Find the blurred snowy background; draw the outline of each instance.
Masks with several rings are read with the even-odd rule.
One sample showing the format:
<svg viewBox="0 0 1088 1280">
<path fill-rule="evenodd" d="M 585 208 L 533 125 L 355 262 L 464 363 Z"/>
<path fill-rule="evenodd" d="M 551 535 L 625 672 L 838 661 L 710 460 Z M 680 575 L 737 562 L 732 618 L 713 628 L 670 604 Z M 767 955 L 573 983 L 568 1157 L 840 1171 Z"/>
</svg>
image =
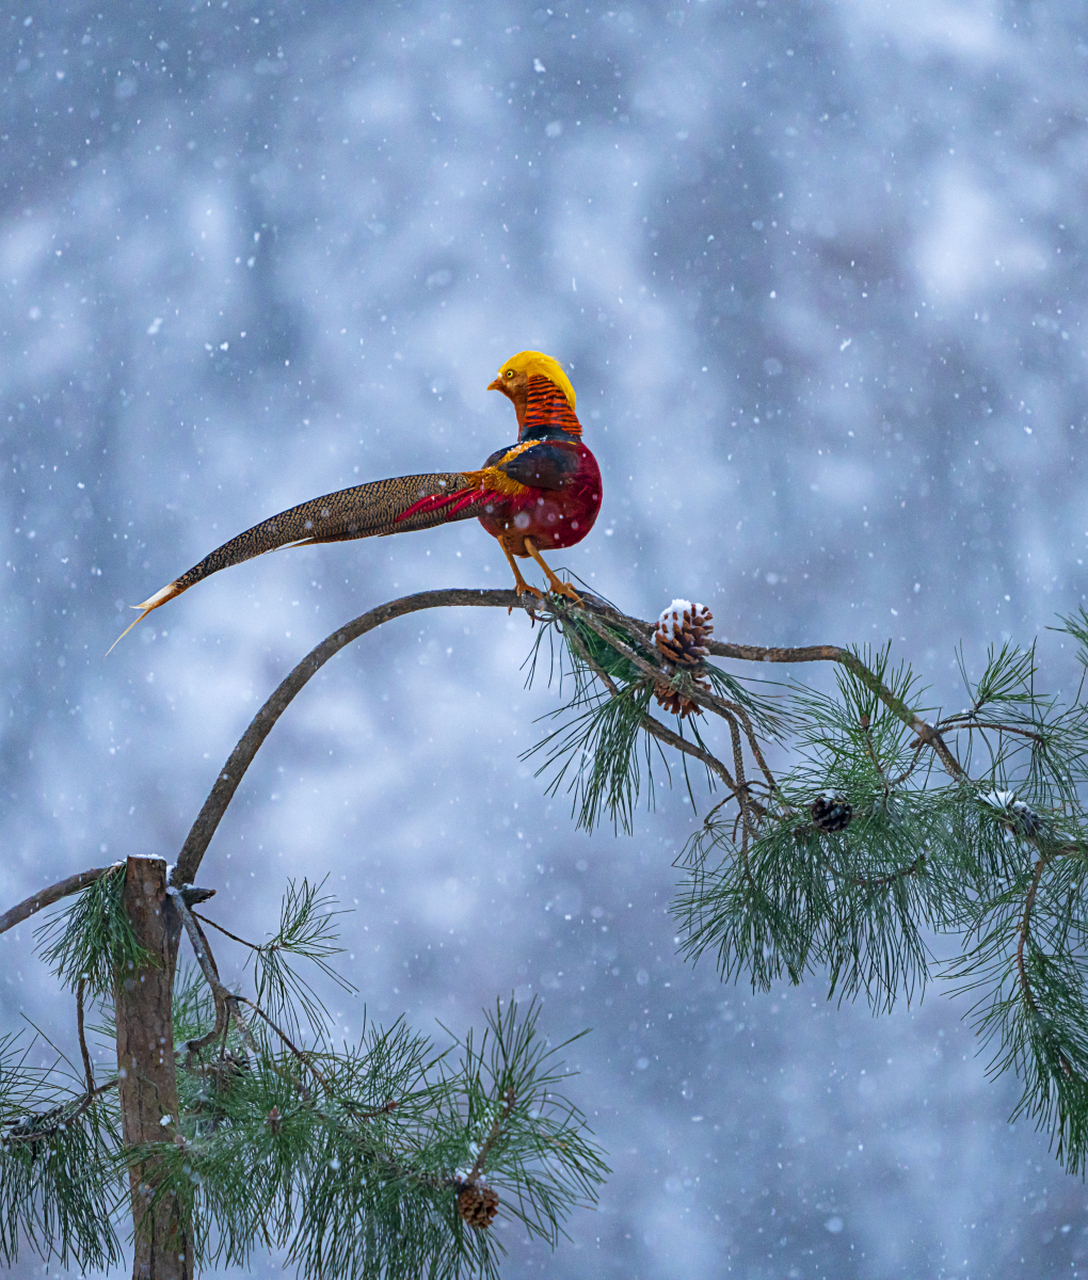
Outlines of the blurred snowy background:
<svg viewBox="0 0 1088 1280">
<path fill-rule="evenodd" d="M 135 852 L 173 859 L 220 766 L 266 693 L 316 641 L 373 604 L 425 587 L 509 585 L 498 547 L 473 523 L 401 538 L 287 552 L 223 573 L 150 618 L 103 662 L 134 604 L 236 532 L 287 505 L 366 478 L 475 465 L 515 433 L 509 405 L 484 389 L 503 359 L 527 346 L 553 353 L 569 370 L 606 483 L 602 518 L 584 543 L 557 558 L 629 612 L 651 618 L 678 594 L 712 606 L 719 636 L 766 644 L 895 640 L 944 703 L 959 703 L 953 647 L 977 670 L 989 642 L 1037 636 L 1052 688 L 1076 677 L 1049 624 L 1083 600 L 1088 484 L 1082 471 L 1088 296 L 1083 280 L 1088 139 L 1088 8 L 1082 2 L 809 0 L 595 4 L 248 2 L 13 3 L 4 6 L 0 184 L 3 674 L 0 907 L 72 872 Z M 273 927 L 285 877 L 324 877 L 341 898 L 356 1001 L 331 996 L 344 1033 L 357 1036 L 362 1014 L 466 1030 L 498 993 L 538 994 L 553 1039 L 594 1028 L 575 1050 L 572 1088 L 615 1166 L 598 1211 L 577 1213 L 555 1255 L 502 1229 L 510 1278 L 1082 1276 L 1088 1268 L 1087 1197 L 1029 1126 L 1008 1127 L 1016 1082 L 988 1082 L 974 1039 L 940 989 L 888 1018 L 828 1005 L 818 982 L 756 998 L 678 960 L 668 907 L 692 816 L 680 791 L 663 793 L 632 838 L 580 833 L 518 754 L 539 738 L 556 693 L 522 686 L 531 631 L 524 617 L 468 609 L 414 616 L 380 629 L 329 663 L 271 735 L 203 863 L 217 919 L 250 936 Z M 32 1017 L 73 1052 L 72 1008 L 30 952 L 28 926 L 0 940 L 0 1031 Z M 17 1274 L 44 1274 L 29 1254 Z"/>
</svg>

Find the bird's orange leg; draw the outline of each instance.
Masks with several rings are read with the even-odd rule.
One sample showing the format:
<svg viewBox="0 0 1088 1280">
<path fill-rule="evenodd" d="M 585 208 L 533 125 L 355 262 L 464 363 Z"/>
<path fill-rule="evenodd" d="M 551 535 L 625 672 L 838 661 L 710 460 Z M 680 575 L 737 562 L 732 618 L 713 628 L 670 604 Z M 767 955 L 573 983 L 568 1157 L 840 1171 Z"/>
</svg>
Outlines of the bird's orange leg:
<svg viewBox="0 0 1088 1280">
<path fill-rule="evenodd" d="M 501 537 L 499 541 L 515 578 L 515 589 L 519 595 L 528 592 L 543 600 L 543 592 L 527 583 L 522 576 L 513 556 Z"/>
<path fill-rule="evenodd" d="M 539 564 L 548 579 L 549 585 L 553 593 L 564 595 L 579 604 L 583 603 L 571 584 L 562 582 L 553 572 L 545 562 L 540 554 L 531 538 L 527 537 L 523 539 L 525 548 L 533 559 Z"/>
</svg>

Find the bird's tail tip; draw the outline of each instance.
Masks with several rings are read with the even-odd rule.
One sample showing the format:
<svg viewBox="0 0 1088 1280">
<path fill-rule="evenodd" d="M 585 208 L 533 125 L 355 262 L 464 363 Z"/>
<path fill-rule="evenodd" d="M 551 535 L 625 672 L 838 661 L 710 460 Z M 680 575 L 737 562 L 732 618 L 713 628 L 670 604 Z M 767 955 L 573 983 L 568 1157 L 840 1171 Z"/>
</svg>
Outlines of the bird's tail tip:
<svg viewBox="0 0 1088 1280">
<path fill-rule="evenodd" d="M 110 647 L 105 656 L 107 657 L 120 642 L 147 614 L 182 593 L 175 583 L 171 583 L 157 592 L 140 604 L 130 607 L 141 611 L 139 615 L 121 634 Z"/>
</svg>

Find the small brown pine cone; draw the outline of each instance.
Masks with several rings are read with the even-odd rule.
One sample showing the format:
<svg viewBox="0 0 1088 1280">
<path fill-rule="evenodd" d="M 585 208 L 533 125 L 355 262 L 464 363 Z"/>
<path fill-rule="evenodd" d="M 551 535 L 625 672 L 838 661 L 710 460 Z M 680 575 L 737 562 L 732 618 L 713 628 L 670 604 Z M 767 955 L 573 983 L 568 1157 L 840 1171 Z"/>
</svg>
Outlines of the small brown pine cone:
<svg viewBox="0 0 1088 1280">
<path fill-rule="evenodd" d="M 270 1133 L 277 1134 L 281 1132 L 283 1123 L 281 1114 L 275 1104 L 267 1114 L 265 1118 L 265 1124 Z"/>
<path fill-rule="evenodd" d="M 811 803 L 810 810 L 813 824 L 821 831 L 832 833 L 843 831 L 849 824 L 853 814 L 852 807 L 844 797 L 836 796 L 829 800 L 826 796 L 819 796 Z"/>
<path fill-rule="evenodd" d="M 698 704 L 688 696 L 673 689 L 665 682 L 658 682 L 655 686 L 655 694 L 658 704 L 672 714 L 679 716 L 683 719 L 692 714 L 701 715 L 702 711 Z M 697 681 L 696 683 L 702 686 L 702 682 Z"/>
<path fill-rule="evenodd" d="M 703 605 L 682 600 L 676 600 L 659 617 L 654 637 L 656 646 L 669 662 L 690 669 L 699 668 L 710 652 L 705 642 L 713 631 L 712 612 Z"/>
<path fill-rule="evenodd" d="M 460 1215 L 469 1225 L 478 1230 L 487 1229 L 493 1221 L 497 1211 L 499 1199 L 495 1191 L 490 1188 L 470 1184 L 464 1186 L 457 1197 L 457 1208 Z"/>
</svg>

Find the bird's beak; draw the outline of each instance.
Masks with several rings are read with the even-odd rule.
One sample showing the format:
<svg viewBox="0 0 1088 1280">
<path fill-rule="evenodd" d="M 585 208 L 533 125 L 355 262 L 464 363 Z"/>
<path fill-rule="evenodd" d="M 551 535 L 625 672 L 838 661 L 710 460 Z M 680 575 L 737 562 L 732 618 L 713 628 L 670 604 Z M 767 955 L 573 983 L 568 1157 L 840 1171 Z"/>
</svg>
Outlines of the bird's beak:
<svg viewBox="0 0 1088 1280">
<path fill-rule="evenodd" d="M 497 376 L 488 386 L 486 389 L 491 390 L 503 390 L 503 388 L 500 380 Z"/>
</svg>

